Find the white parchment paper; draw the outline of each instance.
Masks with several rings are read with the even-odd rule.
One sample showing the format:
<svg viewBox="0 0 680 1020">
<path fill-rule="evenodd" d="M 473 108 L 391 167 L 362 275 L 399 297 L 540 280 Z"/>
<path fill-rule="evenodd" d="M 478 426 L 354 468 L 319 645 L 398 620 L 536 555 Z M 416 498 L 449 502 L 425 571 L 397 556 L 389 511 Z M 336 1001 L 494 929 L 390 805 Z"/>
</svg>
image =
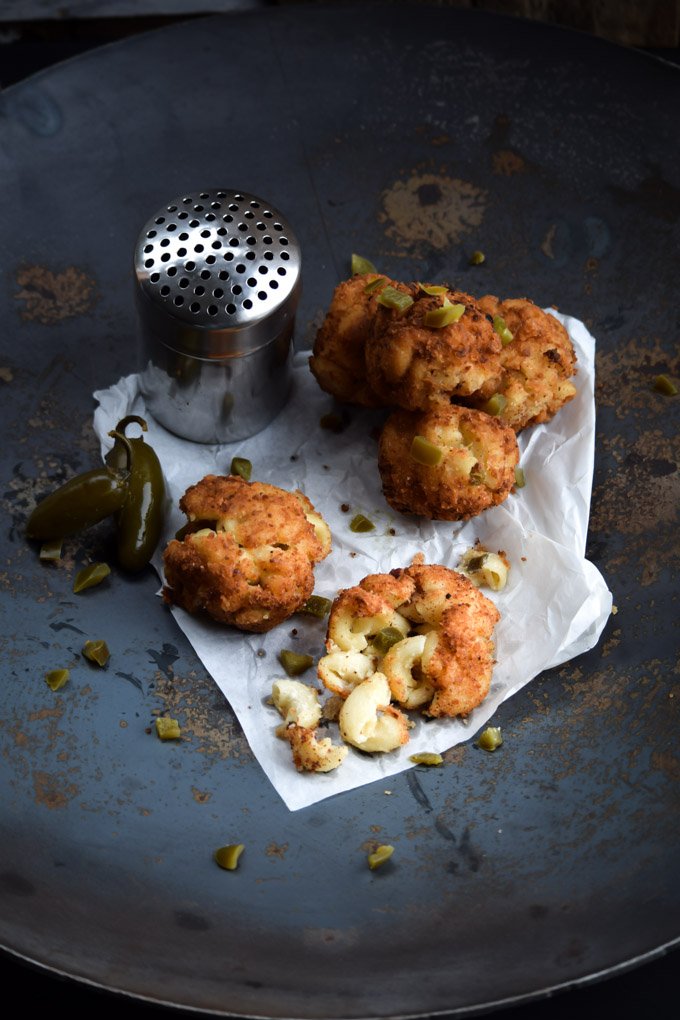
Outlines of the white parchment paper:
<svg viewBox="0 0 680 1020">
<path fill-rule="evenodd" d="M 127 376 L 106 390 L 97 391 L 94 424 L 104 455 L 113 443 L 107 434 L 124 415 L 139 414 L 149 422 L 148 440 L 161 460 L 173 505 L 166 523 L 166 542 L 186 522 L 177 505 L 186 488 L 208 473 L 228 473 L 232 456 L 245 456 L 253 463 L 253 479 L 304 492 L 328 522 L 333 536 L 333 551 L 315 570 L 315 593 L 332 599 L 340 589 L 356 584 L 367 574 L 405 566 L 421 551 L 426 561 L 456 568 L 462 553 L 478 539 L 487 549 L 505 551 L 511 563 L 508 585 L 501 593 L 484 592 L 497 603 L 502 618 L 495 631 L 497 662 L 488 698 L 465 720 L 426 720 L 416 714 L 410 742 L 395 753 L 367 756 L 351 748 L 340 768 L 329 774 L 299 774 L 294 768 L 288 743 L 274 736 L 281 717 L 267 702 L 274 679 L 284 676 L 276 655 L 283 647 L 318 657 L 324 652 L 326 622 L 298 614 L 266 635 L 250 635 L 173 608 L 174 617 L 232 707 L 261 766 L 291 811 L 335 794 L 388 777 L 411 766 L 408 756 L 419 751 L 443 751 L 473 736 L 492 716 L 498 705 L 548 667 L 558 665 L 595 646 L 611 610 L 612 597 L 599 571 L 584 558 L 593 471 L 595 428 L 594 383 L 594 340 L 580 320 L 557 315 L 569 332 L 578 355 L 577 396 L 548 423 L 526 430 L 518 436 L 526 485 L 497 507 L 462 525 L 403 517 L 392 511 L 383 498 L 377 466 L 376 432 L 387 413 L 350 408 L 348 428 L 338 434 L 320 428 L 319 419 L 333 408 L 333 400 L 321 391 L 308 368 L 309 351 L 296 354 L 291 401 L 267 429 L 251 439 L 227 445 L 201 445 L 180 439 L 159 426 L 147 412 L 136 375 Z M 355 534 L 349 530 L 350 519 L 361 511 L 377 525 L 374 532 Z M 161 579 L 163 541 L 153 561 Z M 312 670 L 301 679 L 314 682 Z M 336 728 L 330 734 L 339 742 Z"/>
</svg>

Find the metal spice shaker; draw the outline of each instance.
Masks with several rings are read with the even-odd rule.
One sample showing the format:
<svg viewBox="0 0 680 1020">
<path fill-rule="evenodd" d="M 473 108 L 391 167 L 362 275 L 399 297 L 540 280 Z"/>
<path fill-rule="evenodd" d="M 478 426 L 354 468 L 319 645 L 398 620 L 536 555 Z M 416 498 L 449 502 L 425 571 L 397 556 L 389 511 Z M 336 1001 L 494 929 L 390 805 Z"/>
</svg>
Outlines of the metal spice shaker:
<svg viewBox="0 0 680 1020">
<path fill-rule="evenodd" d="M 142 353 L 141 386 L 148 410 L 164 427 L 184 438 L 203 443 L 226 443 L 250 437 L 268 425 L 284 405 L 290 389 L 293 328 L 301 287 L 301 256 L 295 235 L 282 215 L 265 200 L 241 191 L 221 189 L 181 195 L 158 211 L 142 228 L 134 253 L 137 310 Z"/>
</svg>

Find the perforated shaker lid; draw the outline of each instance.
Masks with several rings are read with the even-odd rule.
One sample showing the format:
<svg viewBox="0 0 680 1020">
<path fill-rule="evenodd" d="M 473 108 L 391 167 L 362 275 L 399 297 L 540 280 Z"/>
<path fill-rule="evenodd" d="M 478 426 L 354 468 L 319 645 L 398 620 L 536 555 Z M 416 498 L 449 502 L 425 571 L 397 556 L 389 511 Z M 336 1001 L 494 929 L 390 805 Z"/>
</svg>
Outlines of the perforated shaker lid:
<svg viewBox="0 0 680 1020">
<path fill-rule="evenodd" d="M 134 265 L 138 288 L 138 308 L 143 326 L 171 349 L 198 357 L 215 358 L 250 353 L 276 338 L 294 318 L 300 291 L 300 249 L 292 229 L 280 212 L 261 198 L 241 191 L 218 189 L 178 196 L 154 214 L 142 228 L 135 248 Z"/>
</svg>

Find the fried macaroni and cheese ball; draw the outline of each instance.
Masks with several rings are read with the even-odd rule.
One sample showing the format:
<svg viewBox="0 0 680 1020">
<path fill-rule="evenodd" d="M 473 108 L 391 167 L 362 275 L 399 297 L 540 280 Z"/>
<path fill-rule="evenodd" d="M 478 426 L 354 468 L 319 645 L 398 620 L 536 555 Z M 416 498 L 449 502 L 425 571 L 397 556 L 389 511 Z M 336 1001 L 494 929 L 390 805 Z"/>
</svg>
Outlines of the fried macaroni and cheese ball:
<svg viewBox="0 0 680 1020">
<path fill-rule="evenodd" d="M 411 410 L 421 410 L 475 395 L 485 400 L 497 390 L 501 374 L 500 357 L 501 341 L 475 299 L 468 294 L 458 291 L 430 294 L 419 285 L 412 285 L 413 304 L 404 311 L 379 306 L 375 326 L 366 343 L 366 365 L 370 384 L 385 405 Z"/>
<path fill-rule="evenodd" d="M 571 380 L 576 371 L 576 357 L 572 343 L 564 326 L 551 313 L 545 312 L 528 299 L 509 299 L 501 301 L 495 296 L 489 295 L 480 299 L 479 305 L 494 321 L 504 343 L 501 354 L 502 378 L 489 403 L 485 402 L 481 393 L 471 402 L 485 410 L 490 410 L 517 432 L 528 426 L 549 421 L 561 407 L 575 396 L 576 389 Z"/>
<path fill-rule="evenodd" d="M 494 662 L 493 631 L 500 617 L 495 605 L 463 575 L 443 566 L 414 562 L 411 566 L 364 578 L 358 585 L 340 592 L 330 612 L 325 654 L 318 663 L 318 676 L 334 693 L 360 706 L 373 705 L 381 716 L 388 715 L 382 680 L 389 686 L 391 701 L 401 708 L 418 708 L 431 717 L 467 716 L 488 694 Z M 351 736 L 364 735 L 371 729 L 368 707 L 364 717 L 351 713 Z M 393 738 L 404 742 L 402 725 L 392 720 L 384 726 L 391 728 Z M 343 728 L 343 709 L 340 718 L 342 737 L 349 739 Z M 358 691 L 368 692 L 359 698 Z"/>
<path fill-rule="evenodd" d="M 329 554 L 331 546 L 330 530 L 307 497 L 297 491 L 292 493 L 266 483 L 248 482 L 237 476 L 208 475 L 186 491 L 179 504 L 189 521 L 181 538 L 171 541 L 164 552 L 166 584 L 162 593 L 166 602 L 180 606 L 191 613 L 204 612 L 214 619 L 246 631 L 263 632 L 270 630 L 301 607 L 314 589 L 313 566 Z"/>
<path fill-rule="evenodd" d="M 365 347 L 367 339 L 373 330 L 378 309 L 376 298 L 380 288 L 388 284 L 397 289 L 409 292 L 407 288 L 378 274 L 371 273 L 354 276 L 336 287 L 326 317 L 315 338 L 310 368 L 322 389 L 340 401 L 370 407 L 380 406 L 382 402 L 374 392 L 368 379 L 365 360 Z"/>
<path fill-rule="evenodd" d="M 436 520 L 465 520 L 506 499 L 515 481 L 514 471 L 519 459 L 517 440 L 512 428 L 484 412 L 448 404 L 426 412 L 395 411 L 388 419 L 380 436 L 378 464 L 384 495 L 391 507 L 401 513 L 412 514 Z"/>
</svg>

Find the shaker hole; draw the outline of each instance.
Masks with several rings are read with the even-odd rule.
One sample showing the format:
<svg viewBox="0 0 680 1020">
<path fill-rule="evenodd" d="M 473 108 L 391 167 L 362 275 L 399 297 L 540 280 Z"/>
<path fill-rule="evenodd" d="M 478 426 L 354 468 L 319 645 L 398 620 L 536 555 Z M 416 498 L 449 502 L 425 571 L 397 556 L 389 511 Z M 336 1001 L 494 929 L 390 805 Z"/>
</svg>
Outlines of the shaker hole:
<svg viewBox="0 0 680 1020">
<path fill-rule="evenodd" d="M 284 267 L 279 267 L 277 270 L 277 274 L 280 276 L 285 276 L 287 271 Z"/>
<path fill-rule="evenodd" d="M 273 243 L 272 241 L 272 237 L 268 235 L 265 235 L 262 239 L 263 243 L 268 245 Z"/>
<path fill-rule="evenodd" d="M 160 289 L 160 294 L 163 296 L 167 296 L 170 292 L 170 287 L 167 285 L 163 285 Z"/>
<path fill-rule="evenodd" d="M 202 270 L 200 274 L 200 277 L 205 280 L 209 279 L 211 275 L 209 270 Z"/>
<path fill-rule="evenodd" d="M 200 236 L 204 238 L 208 238 L 210 235 L 210 231 L 209 229 L 205 229 L 200 232 Z"/>
<path fill-rule="evenodd" d="M 265 210 L 262 215 L 266 218 L 272 218 L 273 214 L 270 210 Z"/>
<path fill-rule="evenodd" d="M 255 260 L 256 256 L 255 252 L 251 251 L 248 251 L 245 256 L 247 260 L 251 261 Z"/>
<path fill-rule="evenodd" d="M 196 244 L 194 247 L 194 251 L 198 253 L 202 252 L 204 249 L 204 245 L 200 244 Z"/>
<path fill-rule="evenodd" d="M 260 203 L 254 200 L 253 200 L 250 202 L 250 206 L 253 208 L 259 208 Z"/>
<path fill-rule="evenodd" d="M 199 302 L 192 302 L 192 303 L 189 307 L 190 311 L 195 314 L 199 312 L 201 307 Z"/>
<path fill-rule="evenodd" d="M 187 219 L 188 215 L 189 214 L 185 211 L 181 211 L 183 212 L 178 213 L 178 219 L 183 220 Z"/>
<path fill-rule="evenodd" d="M 254 277 L 250 277 L 249 279 L 248 277 L 247 283 L 249 287 L 253 288 L 257 286 L 257 281 Z"/>
<path fill-rule="evenodd" d="M 192 228 L 199 226 L 199 221 L 195 219 L 193 219 L 189 221 L 189 226 Z"/>
<path fill-rule="evenodd" d="M 216 232 L 219 236 L 223 236 L 227 235 L 228 231 L 225 227 L 219 227 Z"/>
<path fill-rule="evenodd" d="M 209 265 L 213 265 L 216 261 L 216 257 L 213 254 L 206 256 L 205 262 Z"/>
<path fill-rule="evenodd" d="M 267 266 L 261 264 L 258 268 L 258 272 L 263 275 L 266 275 L 269 271 Z"/>
<path fill-rule="evenodd" d="M 151 230 L 147 232 L 147 237 L 152 238 L 156 236 L 157 235 L 157 231 L 155 230 Z"/>
<path fill-rule="evenodd" d="M 184 288 L 188 287 L 190 280 L 186 277 L 182 277 L 179 281 L 179 286 L 180 288 Z"/>
<path fill-rule="evenodd" d="M 227 305 L 225 310 L 228 314 L 233 315 L 236 311 L 236 306 L 232 303 L 231 303 Z"/>
<path fill-rule="evenodd" d="M 256 238 L 251 235 L 249 235 L 246 239 L 246 241 L 248 245 L 252 246 L 256 245 Z"/>
<path fill-rule="evenodd" d="M 232 216 L 228 214 L 224 214 L 222 218 L 224 222 L 229 223 L 233 222 L 233 216 Z"/>
<path fill-rule="evenodd" d="M 169 277 L 173 277 L 176 275 L 177 271 L 177 267 L 175 266 L 170 266 L 167 270 L 167 274 Z"/>
<path fill-rule="evenodd" d="M 229 274 L 227 271 L 223 270 L 221 271 L 220 271 L 218 275 L 220 280 L 225 281 L 229 279 Z"/>
<path fill-rule="evenodd" d="M 149 259 L 145 260 L 144 265 L 148 268 L 154 265 L 154 259 Z"/>
<path fill-rule="evenodd" d="M 280 256 L 281 260 L 288 261 L 290 258 L 290 254 L 286 251 L 280 252 Z"/>
<path fill-rule="evenodd" d="M 272 261 L 274 257 L 273 252 L 269 251 L 265 251 L 264 254 L 264 259 L 268 261 Z"/>
<path fill-rule="evenodd" d="M 263 301 L 267 299 L 268 296 L 266 292 L 262 291 L 259 291 L 257 295 L 258 299 Z"/>
<path fill-rule="evenodd" d="M 235 237 L 230 239 L 229 243 L 231 247 L 236 247 L 240 244 L 238 238 Z"/>
<path fill-rule="evenodd" d="M 169 232 L 175 231 L 176 229 L 176 225 L 175 223 L 171 223 L 166 226 L 166 230 Z"/>
<path fill-rule="evenodd" d="M 177 295 L 174 299 L 174 304 L 178 306 L 182 306 L 184 304 L 184 300 L 183 296 L 179 295 Z"/>
<path fill-rule="evenodd" d="M 153 251 L 153 244 L 148 244 L 144 247 L 143 251 L 146 253 Z"/>
<path fill-rule="evenodd" d="M 160 274 L 157 272 L 155 272 L 150 275 L 150 280 L 153 284 L 158 282 L 160 278 Z"/>
<path fill-rule="evenodd" d="M 187 261 L 184 267 L 186 271 L 191 272 L 195 269 L 195 263 L 192 261 Z"/>
<path fill-rule="evenodd" d="M 271 289 L 276 290 L 274 289 L 278 289 L 279 284 L 277 280 L 273 279 L 269 281 L 269 285 Z"/>
<path fill-rule="evenodd" d="M 236 295 L 240 295 L 242 292 L 242 287 L 237 284 L 232 287 L 232 294 Z"/>
<path fill-rule="evenodd" d="M 159 225 L 165 222 L 165 217 L 159 216 L 161 217 L 159 217 L 155 219 L 155 223 Z"/>
<path fill-rule="evenodd" d="M 166 262 L 170 260 L 170 256 L 171 257 L 169 252 L 164 252 L 161 256 L 161 260 L 162 262 Z"/>
<path fill-rule="evenodd" d="M 224 254 L 224 259 L 227 261 L 232 261 L 234 257 L 234 253 L 229 251 Z"/>
<path fill-rule="evenodd" d="M 209 305 L 207 311 L 210 316 L 214 316 L 218 314 L 218 310 L 217 306 L 213 305 Z"/>
<path fill-rule="evenodd" d="M 235 267 L 235 271 L 239 273 L 241 273 L 245 272 L 246 268 L 246 266 L 242 263 L 238 263 Z"/>
<path fill-rule="evenodd" d="M 171 205 L 167 207 L 167 211 L 172 212 L 178 211 L 177 210 L 177 206 L 175 205 Z"/>
<path fill-rule="evenodd" d="M 188 240 L 189 236 L 188 232 L 183 232 L 178 235 L 178 240 L 183 241 L 184 241 Z"/>
<path fill-rule="evenodd" d="M 163 238 L 160 242 L 160 247 L 165 247 L 169 246 L 170 242 L 171 241 L 167 238 Z"/>
<path fill-rule="evenodd" d="M 177 256 L 181 258 L 182 257 L 184 257 L 187 253 L 187 249 L 184 247 L 180 247 L 177 251 Z"/>
<path fill-rule="evenodd" d="M 283 246 L 287 246 L 289 242 L 287 238 L 283 236 L 282 235 L 279 239 L 279 244 Z"/>
<path fill-rule="evenodd" d="M 273 225 L 275 230 L 280 232 L 283 228 L 282 224 L 276 221 Z"/>
<path fill-rule="evenodd" d="M 223 243 L 219 240 L 214 240 L 212 243 L 212 248 L 216 250 L 221 248 Z"/>
<path fill-rule="evenodd" d="M 215 217 L 214 213 L 206 213 L 205 217 L 204 217 L 206 221 L 210 222 L 214 221 L 216 217 Z"/>
<path fill-rule="evenodd" d="M 243 302 L 243 307 L 248 310 L 252 308 L 253 304 L 253 302 L 249 299 L 245 299 Z"/>
<path fill-rule="evenodd" d="M 217 287 L 212 292 L 214 297 L 219 298 L 223 297 L 224 293 L 223 289 L 219 287 Z"/>
<path fill-rule="evenodd" d="M 199 285 L 194 288 L 194 294 L 197 296 L 202 296 L 205 292 L 205 288 L 201 285 Z"/>
</svg>

